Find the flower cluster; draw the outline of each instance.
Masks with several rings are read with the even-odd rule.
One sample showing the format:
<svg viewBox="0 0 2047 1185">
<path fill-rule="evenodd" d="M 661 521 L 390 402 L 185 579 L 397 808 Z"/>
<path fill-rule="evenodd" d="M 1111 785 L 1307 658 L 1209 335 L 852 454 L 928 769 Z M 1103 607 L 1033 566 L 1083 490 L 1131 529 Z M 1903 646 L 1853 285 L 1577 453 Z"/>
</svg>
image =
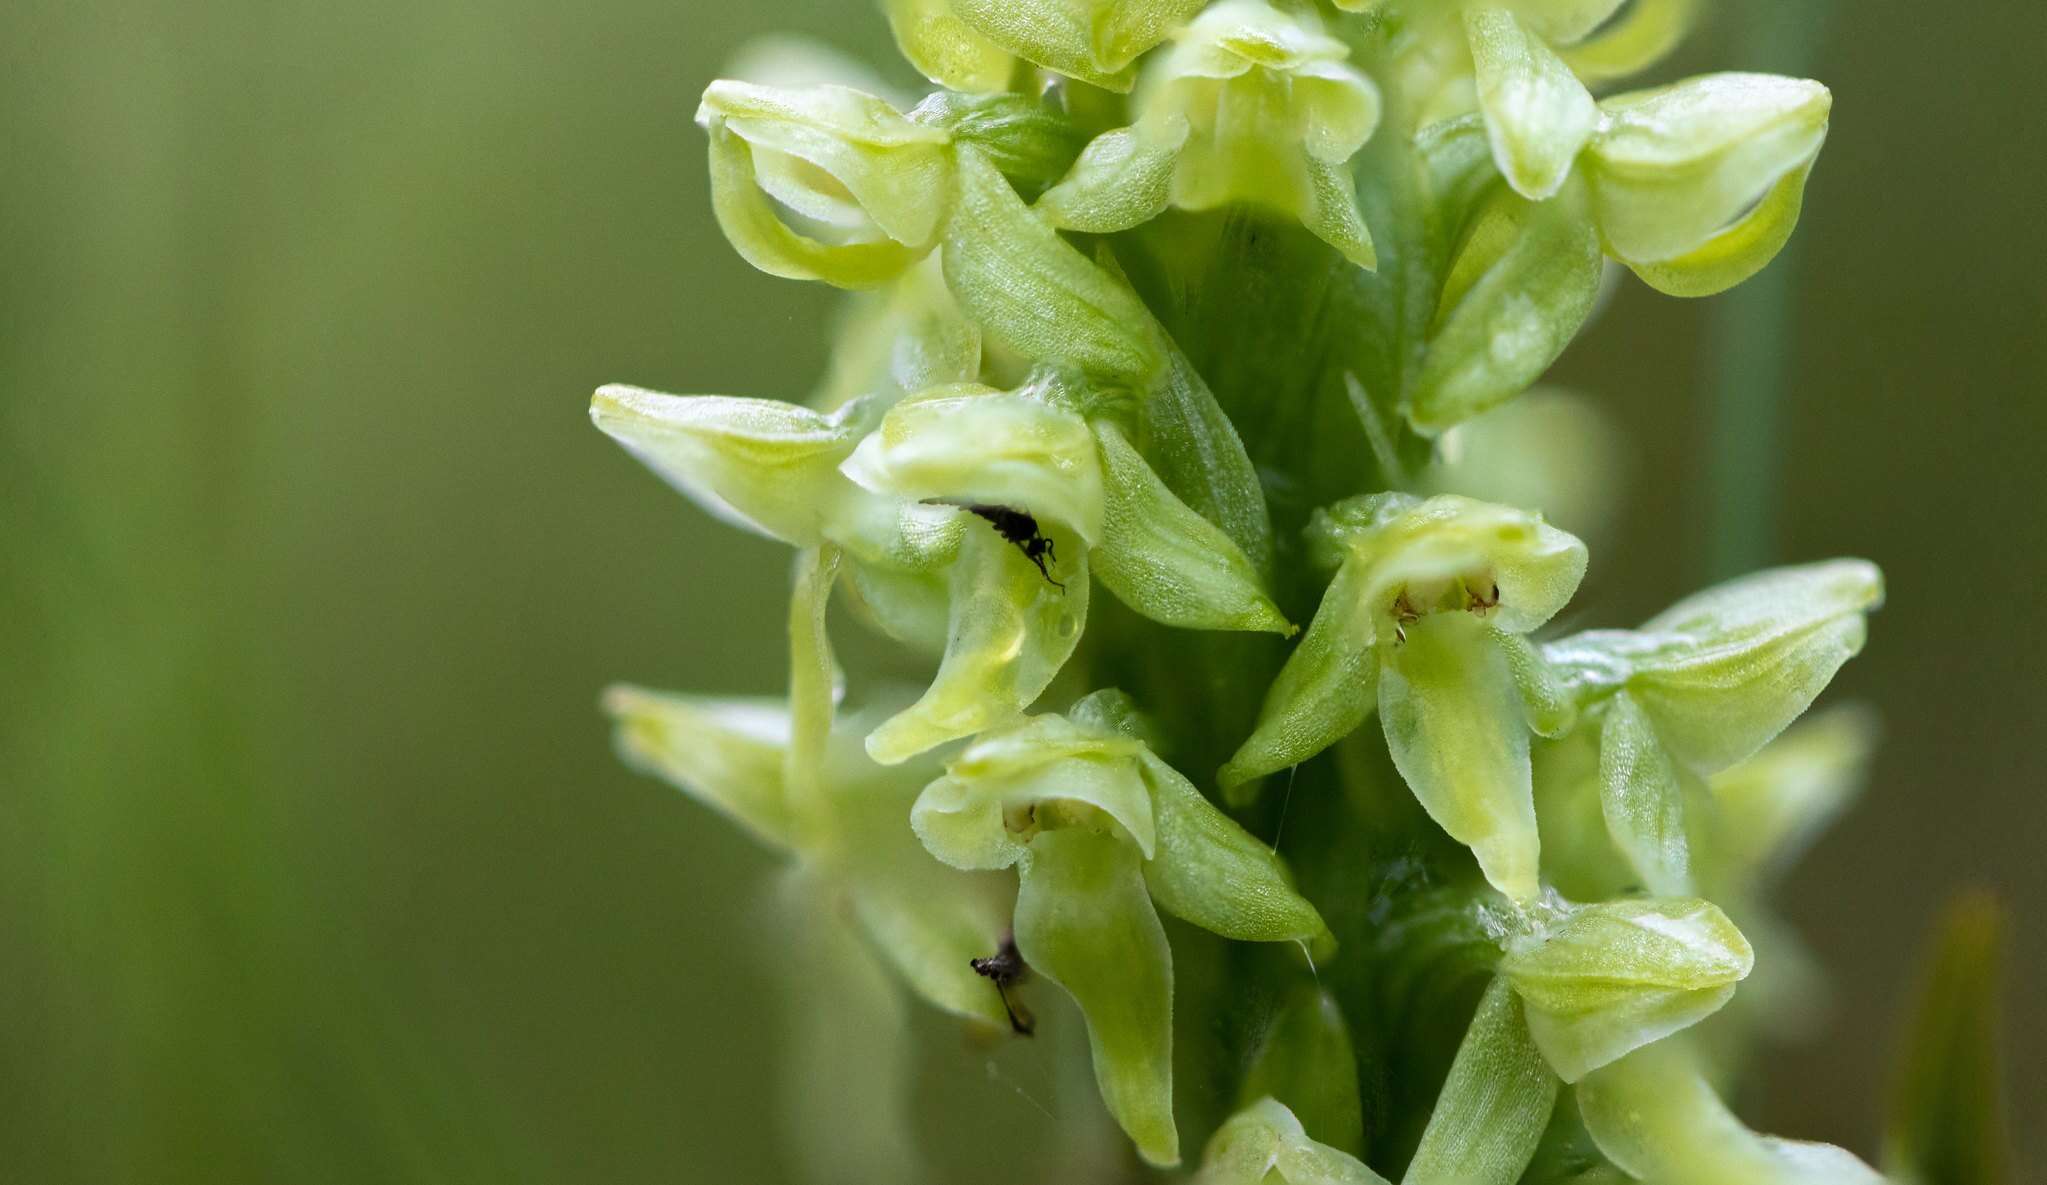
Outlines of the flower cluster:
<svg viewBox="0 0 2047 1185">
<path fill-rule="evenodd" d="M 1798 991 L 1798 949 L 1760 903 L 1768 874 L 1847 797 L 1868 741 L 1866 722 L 1837 712 L 1786 732 L 1860 646 L 1882 582 L 1871 564 L 1843 559 L 1766 572 L 1684 599 L 1635 630 L 1548 631 L 1588 573 L 1588 546 L 1538 510 L 1458 493 L 1457 443 L 1490 423 L 1491 452 L 1538 456 L 1553 442 L 1501 418 L 1585 325 L 1611 259 L 1665 294 L 1707 296 L 1755 274 L 1787 241 L 1828 126 L 1829 92 L 1811 81 L 1726 73 L 1615 93 L 1679 41 L 1694 0 L 885 0 L 903 54 L 939 88 L 910 109 L 842 85 L 715 81 L 702 98 L 716 216 L 735 249 L 761 271 L 853 290 L 824 384 L 806 401 L 600 389 L 595 423 L 710 513 L 797 549 L 788 698 L 771 702 L 612 691 L 621 751 L 790 856 L 789 916 L 848 982 L 906 985 L 921 1000 L 990 1032 L 1031 1029 L 1016 993 L 1027 972 L 1061 988 L 1084 1017 L 1100 1099 L 1147 1163 L 1179 1164 L 1184 1123 L 1206 1128 L 1203 1181 L 1373 1182 L 1404 1164 L 1409 1184 L 1586 1180 L 1847 1182 L 1872 1175 L 1849 1153 L 1749 1133 L 1709 1085 L 1746 1027 L 1729 1003 L 1754 969 L 1767 1001 Z M 865 1129 L 817 1152 L 823 1179 L 904 1180 L 913 1158 L 893 1089 L 857 1088 Z M 899 1070 L 898 1020 L 819 1034 L 813 1008 L 803 1055 L 809 1093 Z M 1396 1049 L 1443 1007 L 1459 1014 L 1447 1080 L 1403 1081 L 1365 1123 L 1361 1051 Z M 832 603 L 935 663 L 921 689 L 843 679 L 825 630 Z M 1235 1114 L 1193 1114 L 1174 1091 L 1175 1033 L 1216 1034 L 1205 1064 L 1235 1066 Z M 1174 950 L 1233 945 L 1241 983 L 1175 996 Z M 1317 821 L 1288 860 L 1277 846 L 1290 809 Z M 1428 934 L 1453 934 L 1459 959 L 1434 959 Z"/>
</svg>

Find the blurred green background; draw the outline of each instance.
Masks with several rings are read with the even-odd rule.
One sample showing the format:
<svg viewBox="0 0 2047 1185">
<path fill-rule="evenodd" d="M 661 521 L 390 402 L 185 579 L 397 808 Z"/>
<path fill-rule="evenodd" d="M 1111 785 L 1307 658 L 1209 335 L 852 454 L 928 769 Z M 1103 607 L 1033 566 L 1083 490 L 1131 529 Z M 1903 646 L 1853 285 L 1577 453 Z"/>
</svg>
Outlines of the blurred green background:
<svg viewBox="0 0 2047 1185">
<path fill-rule="evenodd" d="M 587 426 L 587 392 L 608 379 L 680 390 L 797 396 L 822 362 L 826 292 L 756 275 L 726 249 L 708 214 L 694 96 L 742 40 L 772 29 L 808 32 L 884 61 L 882 22 L 852 0 L 606 0 L 578 6 L 532 0 L 11 0 L 0 12 L 0 1167 L 16 1182 L 776 1182 L 789 1172 L 775 1141 L 773 969 L 745 933 L 773 863 L 734 830 L 615 764 L 594 702 L 608 679 L 742 692 L 779 690 L 784 553 L 691 511 Z M 1765 1128 L 1875 1152 L 1879 1097 L 1932 917 L 1957 886 L 1993 885 L 2014 909 L 2007 1052 L 2023 1165 L 2040 1163 L 2047 1028 L 2046 582 L 2047 276 L 2045 8 L 2025 0 L 1841 3 L 1807 71 L 1833 85 L 1837 112 L 1782 301 L 1675 303 L 1630 283 L 1559 369 L 1609 411 L 1635 450 L 1624 511 L 1580 603 L 1601 624 L 1637 621 L 1745 549 L 1714 533 L 1733 497 L 1765 509 L 1764 559 L 1866 554 L 1886 567 L 1892 599 L 1835 694 L 1879 704 L 1888 734 L 1868 796 L 1792 877 L 1783 900 L 1837 979 L 1834 1013 L 1812 1041 L 1768 1056 L 1754 1116 Z M 976 1149 L 1042 1136 L 1033 1064 L 1006 1070 L 935 1038 L 927 1089 L 949 1096 L 948 1164 L 976 1166 Z M 1741 421 L 1776 462 L 1716 493 L 1708 463 L 1715 388 L 1761 364 L 1741 319 L 1787 326 L 1789 377 L 1778 417 Z M 1676 66 L 1760 65 L 1754 30 L 1723 16 Z"/>
</svg>

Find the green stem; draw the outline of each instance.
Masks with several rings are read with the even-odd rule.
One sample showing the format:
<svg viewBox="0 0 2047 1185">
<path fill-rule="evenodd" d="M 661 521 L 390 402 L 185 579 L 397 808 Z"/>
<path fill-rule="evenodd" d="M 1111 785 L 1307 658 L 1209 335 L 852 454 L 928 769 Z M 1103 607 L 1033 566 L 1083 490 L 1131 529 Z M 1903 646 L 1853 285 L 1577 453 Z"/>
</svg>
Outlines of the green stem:
<svg viewBox="0 0 2047 1185">
<path fill-rule="evenodd" d="M 1776 558 L 1781 478 L 1783 405 L 1793 356 L 1795 299 L 1801 251 L 1795 236 L 1770 267 L 1737 289 L 1717 299 L 1708 320 L 1704 344 L 1713 369 L 1705 511 L 1707 579 L 1721 580 L 1768 565 Z M 1737 57 L 1744 68 L 1802 75 L 1817 50 L 1830 10 L 1829 0 L 1748 0 L 1737 7 Z"/>
</svg>

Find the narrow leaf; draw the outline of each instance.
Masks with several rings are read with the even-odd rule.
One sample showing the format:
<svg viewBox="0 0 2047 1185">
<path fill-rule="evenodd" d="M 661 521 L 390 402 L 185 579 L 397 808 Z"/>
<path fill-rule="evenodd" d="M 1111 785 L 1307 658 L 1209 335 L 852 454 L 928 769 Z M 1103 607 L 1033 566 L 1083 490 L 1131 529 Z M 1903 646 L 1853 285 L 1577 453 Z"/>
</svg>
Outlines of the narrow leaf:
<svg viewBox="0 0 2047 1185">
<path fill-rule="evenodd" d="M 1140 442 L 1143 453 L 1163 482 L 1178 498 L 1229 536 L 1258 572 L 1270 571 L 1273 554 L 1272 528 L 1262 483 L 1231 420 L 1222 410 L 1211 390 L 1182 352 L 1168 343 L 1165 371 L 1141 403 Z"/>
<path fill-rule="evenodd" d="M 1519 194 L 1536 202 L 1553 197 L 1563 185 L 1580 151 L 1599 124 L 1599 111 L 1589 92 L 1562 60 L 1541 39 L 1524 28 L 1511 12 L 1498 8 L 1476 8 L 1465 11 L 1464 26 L 1474 63 L 1479 104 L 1484 114 L 1493 154 L 1502 174 Z"/>
<path fill-rule="evenodd" d="M 1991 894 L 1978 892 L 1961 897 L 1946 910 L 1895 1083 L 1887 1128 L 1884 1157 L 1887 1169 L 1900 1180 L 1935 1185 L 2001 1185 L 2010 1178 L 2002 1072 L 1999 983 L 2006 928 L 2002 908 Z"/>
<path fill-rule="evenodd" d="M 1256 570 L 1228 535 L 1179 500 L 1112 423 L 1099 420 L 1091 426 L 1099 447 L 1106 511 L 1101 545 L 1092 553 L 1094 575 L 1121 600 L 1151 619 L 1182 628 L 1290 633 L 1293 629 L 1264 593 Z"/>
<path fill-rule="evenodd" d="M 1157 330 L 1142 302 L 1127 288 L 1066 243 L 1050 225 L 1033 214 L 986 156 L 971 146 L 958 147 L 960 194 L 946 234 L 943 261 L 946 278 L 961 306 L 994 339 L 1023 357 L 1043 362 L 1065 362 L 1098 376 L 1130 383 L 1147 382 L 1158 373 L 1161 359 Z"/>
<path fill-rule="evenodd" d="M 1593 307 L 1603 269 L 1597 233 L 1568 194 L 1537 206 L 1508 193 L 1482 219 L 1455 260 L 1422 363 L 1411 390 L 1408 416 L 1416 430 L 1432 436 L 1475 416 L 1522 392 L 1546 371 L 1581 328 Z"/>
<path fill-rule="evenodd" d="M 1314 944 L 1318 956 L 1333 952 L 1333 939 L 1318 912 L 1291 887 L 1276 855 L 1207 800 L 1192 783 L 1148 751 L 1140 758 L 1152 792 L 1158 835 L 1157 852 L 1145 863 L 1145 876 L 1155 901 L 1167 912 L 1224 937 L 1245 941 L 1293 941 Z"/>
<path fill-rule="evenodd" d="M 1559 1090 L 1559 1080 L 1531 1039 L 1520 1004 L 1505 975 L 1496 977 L 1485 993 L 1462 1043 L 1401 1185 L 1514 1185 L 1532 1157 L 1549 1121 Z"/>
</svg>

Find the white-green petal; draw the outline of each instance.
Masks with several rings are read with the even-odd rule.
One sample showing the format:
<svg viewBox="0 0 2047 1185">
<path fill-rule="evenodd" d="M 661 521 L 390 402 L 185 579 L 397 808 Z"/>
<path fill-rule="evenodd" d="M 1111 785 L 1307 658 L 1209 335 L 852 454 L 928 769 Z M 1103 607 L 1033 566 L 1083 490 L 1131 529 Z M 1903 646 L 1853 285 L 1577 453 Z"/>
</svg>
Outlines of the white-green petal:
<svg viewBox="0 0 2047 1185">
<path fill-rule="evenodd" d="M 871 423 L 874 408 L 856 402 L 829 414 L 778 401 L 720 396 L 674 396 L 614 384 L 597 390 L 590 409 L 594 423 L 665 480 L 720 519 L 798 547 L 821 544 L 832 519 L 850 501 L 865 498 L 837 470 Z"/>
<path fill-rule="evenodd" d="M 775 178 L 775 197 L 801 214 L 823 222 L 868 225 L 909 248 L 932 246 L 946 212 L 950 163 L 945 134 L 910 121 L 882 99 L 830 83 L 789 89 L 721 79 L 707 88 L 697 118 L 706 127 L 723 125 L 741 137 L 757 152 L 777 156 L 777 164 L 757 163 L 760 173 Z M 830 179 L 830 186 L 813 179 L 819 171 Z M 793 167 L 799 162 L 814 171 Z"/>
<path fill-rule="evenodd" d="M 1066 587 L 1056 587 L 1018 548 L 978 521 L 966 532 L 951 574 L 951 609 L 946 651 L 933 682 L 922 698 L 869 735 L 866 749 L 879 763 L 890 764 L 1005 721 L 1035 702 L 1073 652 L 1085 623 L 1089 585 L 1085 552 L 1076 537 L 1067 535 L 1055 575 Z"/>
<path fill-rule="evenodd" d="M 1523 1016 L 1523 1006 L 1504 975 L 1496 977 L 1484 992 L 1401 1185 L 1513 1185 L 1530 1162 L 1549 1120 L 1559 1091 L 1560 1081 L 1532 1040 Z"/>
<path fill-rule="evenodd" d="M 1651 894 L 1666 897 L 1685 896 L 1693 890 L 1681 778 L 1644 711 L 1625 691 L 1610 701 L 1600 725 L 1600 771 L 1602 812 L 1609 835 Z"/>
<path fill-rule="evenodd" d="M 1086 1019 L 1097 1081 L 1104 1102 L 1147 1162 L 1166 1167 L 1179 1162 L 1178 1138 L 1172 1112 L 1172 974 L 1170 949 L 1139 870 L 1140 854 L 1127 842 L 1083 828 L 1066 828 L 1037 835 L 1022 870 L 1014 920 L 1014 941 L 1028 965 L 1072 995 Z"/>
<path fill-rule="evenodd" d="M 1506 657 L 1522 699 L 1525 719 L 1531 732 L 1541 737 L 1555 739 L 1566 735 L 1578 721 L 1577 707 L 1562 680 L 1550 666 L 1538 646 L 1520 634 L 1495 629 L 1495 637 Z"/>
<path fill-rule="evenodd" d="M 1573 43 L 1597 31 L 1622 7 L 1626 0 L 1505 0 L 1526 24 L 1539 35 L 1558 45 Z"/>
<path fill-rule="evenodd" d="M 1830 1146 L 1783 1140 L 1754 1133 L 1736 1117 L 1710 1086 L 1695 1054 L 1682 1039 L 1653 1044 L 1588 1076 L 1576 1089 L 1580 1113 L 1587 1130 L 1605 1157 L 1635 1178 L 1673 1185 L 1882 1185 L 1883 1178 L 1847 1151 Z"/>
<path fill-rule="evenodd" d="M 722 229 L 741 255 L 766 272 L 790 278 L 815 279 L 850 288 L 876 287 L 899 274 L 932 246 L 950 207 L 952 156 L 943 133 L 910 122 L 881 99 L 830 83 L 788 89 L 720 79 L 707 90 L 697 116 L 709 135 L 713 208 Z M 804 225 L 792 225 L 784 216 L 785 209 Z"/>
<path fill-rule="evenodd" d="M 961 773 L 957 765 L 920 795 L 911 813 L 911 826 L 929 851 L 939 859 L 961 869 L 995 869 L 1011 866 L 1025 857 L 1032 842 L 1050 829 L 1074 826 L 1107 826 L 1092 813 L 1097 811 L 1147 859 L 1157 851 L 1157 826 L 1149 788 L 1135 761 L 1069 755 L 1011 773 L 992 775 Z"/>
<path fill-rule="evenodd" d="M 1108 708 L 1111 696 L 1120 696 L 1121 692 L 1097 692 L 1075 705 L 1071 713 L 1034 715 L 982 733 L 947 764 L 955 775 L 974 778 L 1003 777 L 1034 772 L 1052 762 L 1073 756 L 1111 762 L 1139 756 L 1146 749 L 1142 741 L 1122 730 L 1097 726 L 1095 719 Z"/>
<path fill-rule="evenodd" d="M 1787 176 L 1808 167 L 1825 140 L 1832 98 L 1825 87 L 1815 82 L 1769 75 L 1728 73 L 1703 76 L 1669 86 L 1610 98 L 1600 105 L 1608 118 L 1588 147 L 1587 174 L 1595 214 L 1606 245 L 1616 257 L 1634 264 L 1654 264 L 1691 253 L 1731 226 Z"/>
<path fill-rule="evenodd" d="M 1408 418 L 1416 430 L 1433 436 L 1505 402 L 1539 379 L 1576 335 L 1594 306 L 1603 269 L 1599 238 L 1570 191 L 1554 200 L 1536 205 L 1506 193 L 1483 214 L 1451 267 L 1421 366 L 1409 392 Z"/>
<path fill-rule="evenodd" d="M 950 612 L 947 571 L 904 570 L 891 565 L 864 561 L 855 556 L 847 563 L 842 586 L 850 609 L 865 623 L 885 635 L 931 657 L 943 654 L 949 634 Z M 965 532 L 963 523 L 958 536 L 963 539 Z"/>
<path fill-rule="evenodd" d="M 1751 758 L 1713 776 L 1708 783 L 1715 810 L 1710 875 L 1715 883 L 1746 894 L 1795 859 L 1822 828 L 1841 812 L 1860 789 L 1878 730 L 1873 713 L 1861 705 L 1842 705 L 1805 717 Z"/>
<path fill-rule="evenodd" d="M 743 138 L 723 126 L 709 128 L 709 173 L 713 212 L 725 237 L 748 263 L 768 274 L 790 279 L 821 281 L 843 289 L 877 288 L 903 273 L 922 253 L 888 238 L 829 243 L 791 228 L 782 218 L 760 183 L 753 152 Z"/>
<path fill-rule="evenodd" d="M 1105 510 L 1100 544 L 1091 555 L 1094 575 L 1122 601 L 1151 619 L 1180 628 L 1288 633 L 1293 629 L 1263 590 L 1258 574 L 1236 544 L 1218 527 L 1196 513 L 1172 493 L 1114 424 L 1098 420 L 1092 427 L 1100 457 Z"/>
<path fill-rule="evenodd" d="M 1837 560 L 1771 570 L 1731 581 L 1683 600 L 1645 624 L 1638 633 L 1656 641 L 1653 651 L 1634 658 L 1627 687 L 1655 723 L 1659 737 L 1674 756 L 1700 774 L 1710 774 L 1752 755 L 1806 710 L 1846 660 L 1860 651 L 1867 634 L 1866 614 L 1882 604 L 1882 573 L 1866 560 Z"/>
<path fill-rule="evenodd" d="M 851 894 L 854 916 L 876 950 L 920 997 L 944 1011 L 995 1026 L 1006 1024 L 1007 1014 L 996 986 L 973 970 L 970 960 L 990 952 L 1003 927 L 987 896 L 967 891 L 950 869 L 897 867 L 873 871 Z M 898 854 L 907 861 L 929 861 L 929 857 L 915 850 Z"/>
<path fill-rule="evenodd" d="M 726 816 L 763 841 L 781 848 L 792 841 L 792 820 L 785 794 L 784 761 L 789 748 L 790 718 L 785 704 L 772 699 L 726 699 L 670 694 L 620 684 L 606 691 L 603 707 L 616 723 L 615 742 L 622 759 L 630 766 L 663 779 Z"/>
<path fill-rule="evenodd" d="M 1562 55 L 1575 74 L 1590 85 L 1636 74 L 1655 64 L 1673 50 L 1690 30 L 1701 7 L 1700 0 L 1635 0 L 1631 7 L 1588 39 L 1562 49 Z"/>
<path fill-rule="evenodd" d="M 1226 790 L 1307 759 L 1351 732 L 1378 706 L 1384 693 L 1380 665 L 1384 647 L 1396 634 L 1394 605 L 1407 587 L 1442 587 L 1477 576 L 1498 586 L 1499 598 L 1485 622 L 1497 631 L 1524 632 L 1542 625 L 1569 600 L 1585 570 L 1584 544 L 1529 513 L 1447 494 L 1425 499 L 1392 492 L 1350 499 L 1317 514 L 1309 535 L 1314 560 L 1337 571 L 1308 630 L 1267 693 L 1256 729 L 1218 776 Z M 1505 665 L 1510 693 L 1530 675 L 1525 663 Z M 1518 727 L 1522 712 L 1517 694 L 1511 718 Z"/>
<path fill-rule="evenodd" d="M 1584 85 L 1542 39 L 1525 29 L 1510 11 L 1499 8 L 1476 8 L 1464 13 L 1464 25 L 1475 68 L 1477 90 L 1495 160 L 1502 174 L 1517 192 L 1532 200 L 1547 200 L 1563 186 L 1579 153 L 1600 123 L 1599 109 Z"/>
<path fill-rule="evenodd" d="M 1375 130 L 1380 114 L 1380 95 L 1370 79 L 1344 62 L 1349 47 L 1323 32 L 1312 11 L 1283 11 L 1261 0 L 1223 0 L 1206 8 L 1148 74 L 1133 139 L 1108 141 L 1100 163 L 1133 175 L 1118 187 L 1153 204 L 1163 172 L 1167 202 L 1187 210 L 1204 210 L 1232 204 L 1256 205 L 1295 218 L 1358 265 L 1373 267 L 1375 258 L 1346 165 Z M 1135 203 L 1126 200 L 1121 211 L 1134 212 Z M 1131 151 L 1139 145 L 1148 150 L 1142 158 Z"/>
<path fill-rule="evenodd" d="M 1306 161 L 1307 192 L 1297 213 L 1305 228 L 1341 253 L 1350 262 L 1368 270 L 1376 269 L 1377 259 L 1375 247 L 1358 205 L 1354 184 L 1346 167 L 1311 156 Z"/>
<path fill-rule="evenodd" d="M 1721 1008 L 1753 967 L 1753 952 L 1743 936 L 1717 907 L 1695 899 L 1629 900 L 1580 907 L 1546 931 L 1513 940 L 1500 967 L 1523 999 L 1529 1031 L 1549 1063 L 1566 1082 L 1573 1082 L 1634 1050 L 1690 1026 Z"/>
<path fill-rule="evenodd" d="M 843 463 L 842 472 L 868 490 L 912 501 L 936 499 L 1017 509 L 1047 523 L 1061 523 L 1093 545 L 1103 532 L 1103 482 L 1094 436 L 1081 416 L 1021 392 L 1003 392 L 973 384 L 958 384 L 925 391 L 899 401 Z"/>
<path fill-rule="evenodd" d="M 1133 81 L 1129 67 L 1139 56 L 1161 42 L 1200 8 L 1205 0 L 952 0 L 953 10 L 990 41 L 1040 66 L 1116 91 L 1129 91 Z"/>
<path fill-rule="evenodd" d="M 1376 708 L 1379 659 L 1374 647 L 1374 619 L 1361 599 L 1370 579 L 1362 565 L 1346 564 L 1338 569 L 1311 624 L 1266 694 L 1255 729 L 1219 773 L 1218 782 L 1227 790 L 1306 760 L 1355 730 Z"/>
<path fill-rule="evenodd" d="M 1716 235 L 1686 253 L 1656 263 L 1628 263 L 1629 268 L 1648 285 L 1668 295 L 1683 297 L 1711 296 L 1745 281 L 1766 266 L 1788 242 L 1800 215 L 1806 183 L 1816 158 L 1784 175 L 1748 213 Z"/>
<path fill-rule="evenodd" d="M 884 0 L 884 6 L 896 44 L 913 67 L 932 81 L 957 91 L 989 94 L 1006 88 L 1014 65 L 1009 53 L 989 40 L 953 12 L 952 0 Z"/>
<path fill-rule="evenodd" d="M 1426 811 L 1452 838 L 1472 849 L 1490 885 L 1517 901 L 1531 900 L 1538 894 L 1539 837 L 1534 809 L 1528 734 L 1513 673 L 1486 623 L 1466 614 L 1437 614 L 1406 627 L 1406 641 L 1382 650 L 1385 660 L 1379 683 L 1379 711 L 1393 762 Z"/>
<path fill-rule="evenodd" d="M 1320 565 L 1356 564 L 1370 571 L 1368 586 L 1359 589 L 1358 611 L 1378 614 L 1383 622 L 1373 635 L 1382 642 L 1390 633 L 1390 604 L 1401 589 L 1444 584 L 1487 573 L 1501 594 L 1485 619 L 1503 632 L 1527 633 L 1543 625 L 1571 599 L 1584 575 L 1588 555 L 1582 541 L 1550 525 L 1537 513 L 1448 494 L 1424 498 L 1398 491 L 1350 498 L 1316 513 L 1309 528 L 1311 556 Z"/>
<path fill-rule="evenodd" d="M 1195 1178 L 1197 1185 L 1384 1185 L 1384 1178 L 1346 1152 L 1311 1139 L 1294 1113 L 1275 1099 L 1266 1096 L 1239 1111 L 1221 1125 L 1205 1147 L 1202 1169 Z"/>
<path fill-rule="evenodd" d="M 1026 206 L 1010 184 L 976 148 L 958 147 L 959 194 L 955 211 L 946 231 L 943 259 L 946 279 L 963 309 L 995 340 L 1024 359 L 1068 363 L 1094 375 L 1134 383 L 1153 379 L 1163 360 L 1158 331 L 1144 305 L 1127 287 L 1078 252 Z"/>
<path fill-rule="evenodd" d="M 1170 914 L 1227 938 L 1243 941 L 1292 941 L 1312 945 L 1318 958 L 1333 953 L 1334 941 L 1316 909 L 1293 889 L 1275 853 L 1210 803 L 1191 782 L 1147 750 L 1140 759 L 1151 790 L 1157 829 L 1157 850 L 1144 865 L 1145 878 L 1155 901 Z"/>
</svg>

